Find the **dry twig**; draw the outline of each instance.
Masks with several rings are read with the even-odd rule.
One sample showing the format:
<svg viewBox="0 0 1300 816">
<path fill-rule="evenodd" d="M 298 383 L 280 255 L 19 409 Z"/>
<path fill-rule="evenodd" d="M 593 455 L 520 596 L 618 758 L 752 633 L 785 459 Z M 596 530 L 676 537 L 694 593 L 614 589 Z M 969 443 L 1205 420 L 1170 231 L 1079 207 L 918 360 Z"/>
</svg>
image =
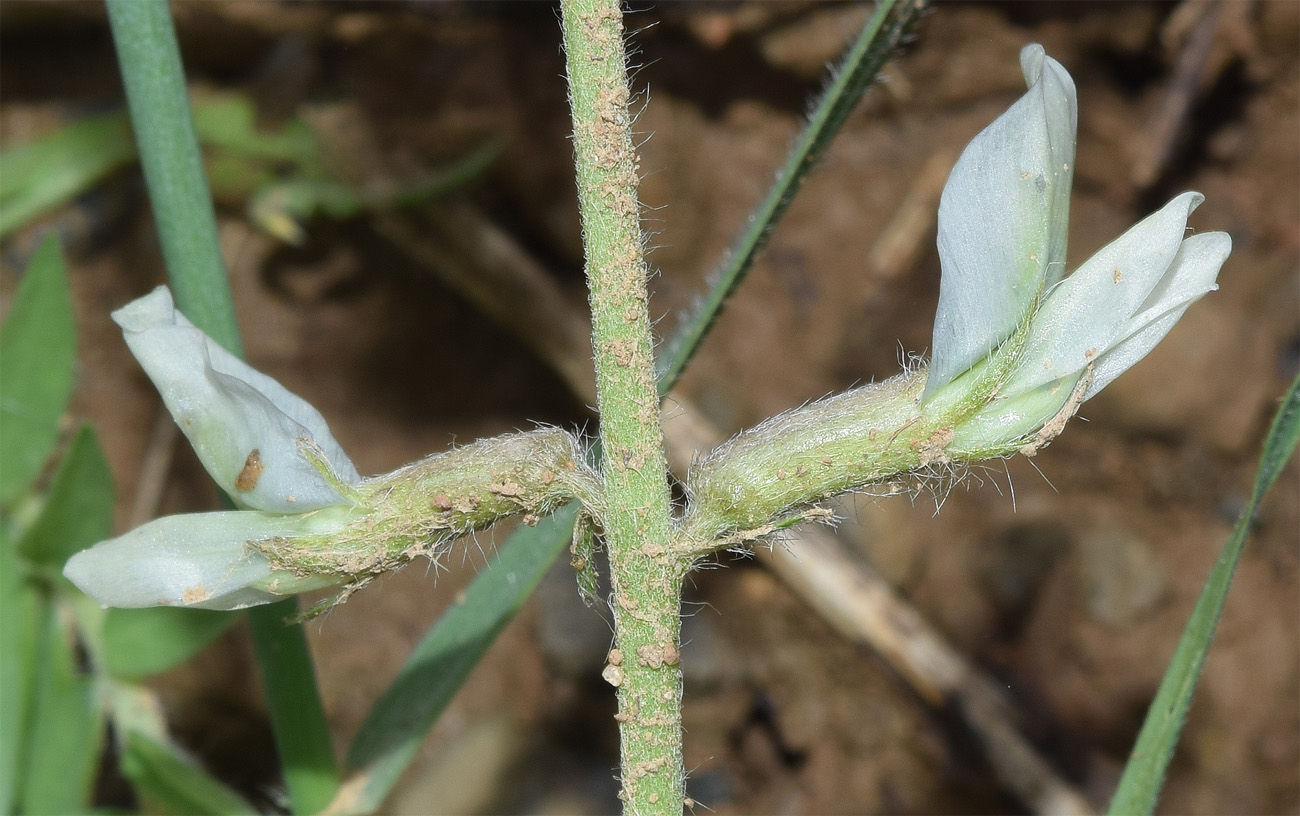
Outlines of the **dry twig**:
<svg viewBox="0 0 1300 816">
<path fill-rule="evenodd" d="M 1209 0 L 1205 2 L 1181 5 L 1179 11 L 1194 14 L 1198 17 L 1179 55 L 1172 79 L 1167 85 L 1161 102 L 1144 128 L 1147 137 L 1137 141 L 1137 151 L 1130 177 L 1137 189 L 1146 189 L 1158 180 L 1172 157 L 1192 106 L 1207 81 L 1206 71 L 1223 7 L 1222 0 Z"/>
</svg>

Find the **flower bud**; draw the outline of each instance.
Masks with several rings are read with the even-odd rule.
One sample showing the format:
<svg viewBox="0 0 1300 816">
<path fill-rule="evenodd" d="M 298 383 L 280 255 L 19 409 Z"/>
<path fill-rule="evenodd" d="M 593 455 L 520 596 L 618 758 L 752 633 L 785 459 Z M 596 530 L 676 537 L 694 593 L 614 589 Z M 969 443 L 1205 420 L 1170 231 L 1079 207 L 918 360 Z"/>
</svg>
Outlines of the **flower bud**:
<svg viewBox="0 0 1300 816">
<path fill-rule="evenodd" d="M 1029 92 L 970 142 L 955 166 L 944 190 L 939 213 L 941 292 L 923 409 L 927 417 L 951 416 L 954 434 L 949 450 L 954 458 L 986 458 L 1016 451 L 1031 453 L 1053 438 L 1079 405 L 1148 353 L 1195 300 L 1216 287 L 1215 280 L 1231 249 L 1230 237 L 1220 232 L 1185 237 L 1188 217 L 1204 198 L 1199 193 L 1185 192 L 1108 244 L 1071 274 L 1063 277 L 1076 118 L 1075 88 L 1065 70 L 1033 44 L 1020 53 Z"/>
<path fill-rule="evenodd" d="M 211 476 L 238 506 L 278 513 L 299 513 L 344 502 L 351 485 L 361 480 L 354 466 L 331 435 L 323 417 L 314 407 L 221 347 L 176 310 L 168 288 L 162 286 L 113 313 L 132 352 L 156 386 L 164 402 Z"/>
</svg>

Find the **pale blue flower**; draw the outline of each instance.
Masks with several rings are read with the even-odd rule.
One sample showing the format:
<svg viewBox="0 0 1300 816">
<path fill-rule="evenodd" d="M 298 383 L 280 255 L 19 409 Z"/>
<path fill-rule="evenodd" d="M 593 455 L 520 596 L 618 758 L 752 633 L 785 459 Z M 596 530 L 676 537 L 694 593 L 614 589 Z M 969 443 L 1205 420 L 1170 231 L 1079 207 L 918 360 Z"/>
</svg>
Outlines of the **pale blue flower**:
<svg viewBox="0 0 1300 816">
<path fill-rule="evenodd" d="M 113 313 L 127 342 L 212 477 L 242 510 L 173 516 L 159 519 L 73 556 L 64 569 L 67 578 L 105 606 L 130 607 L 178 605 L 229 610 L 274 601 L 288 595 L 341 582 L 342 576 L 300 577 L 275 569 L 254 545 L 260 541 L 327 535 L 340 531 L 357 513 L 354 488 L 361 478 L 315 408 L 219 346 L 175 309 L 169 290 L 162 286 Z"/>
<path fill-rule="evenodd" d="M 160 518 L 74 555 L 67 563 L 63 574 L 84 592 L 106 607 L 134 608 L 154 606 L 177 606 L 229 610 L 277 601 L 294 594 L 341 583 L 343 579 L 335 576 L 305 577 L 274 569 L 266 557 L 253 546 L 255 542 L 339 532 L 348 521 L 350 508 L 343 506 L 297 515 L 279 515 L 255 511 L 230 511 L 176 515 Z"/>
<path fill-rule="evenodd" d="M 298 513 L 339 503 L 360 478 L 352 463 L 330 433 L 324 419 L 313 406 L 222 348 L 175 309 L 169 289 L 162 286 L 113 313 L 113 319 L 121 326 L 129 348 L 156 386 L 164 402 L 214 480 L 240 506 L 281 513 Z"/>
<path fill-rule="evenodd" d="M 972 140 L 956 162 L 942 193 L 938 215 L 938 245 L 942 274 L 926 397 L 965 371 L 1000 345 L 1035 307 L 1042 292 L 1064 276 L 1077 115 L 1074 82 L 1060 64 L 1046 56 L 1041 46 L 1031 45 L 1021 51 L 1021 67 L 1030 90 Z"/>
<path fill-rule="evenodd" d="M 1035 44 L 1021 51 L 1021 67 L 1030 90 L 971 141 L 955 165 L 943 193 L 939 209 L 938 242 L 942 273 L 930 368 L 922 402 L 948 409 L 966 403 L 975 405 L 956 426 L 950 452 L 992 452 L 1038 432 L 1063 410 L 1071 411 L 1143 357 L 1165 336 L 1190 304 L 1212 289 L 1231 248 L 1231 238 L 1221 231 L 1187 236 L 1187 217 L 1204 198 L 1197 192 L 1183 193 L 1133 227 L 1065 277 L 1069 193 L 1073 172 L 1077 106 L 1074 85 L 1065 69 Z"/>
</svg>

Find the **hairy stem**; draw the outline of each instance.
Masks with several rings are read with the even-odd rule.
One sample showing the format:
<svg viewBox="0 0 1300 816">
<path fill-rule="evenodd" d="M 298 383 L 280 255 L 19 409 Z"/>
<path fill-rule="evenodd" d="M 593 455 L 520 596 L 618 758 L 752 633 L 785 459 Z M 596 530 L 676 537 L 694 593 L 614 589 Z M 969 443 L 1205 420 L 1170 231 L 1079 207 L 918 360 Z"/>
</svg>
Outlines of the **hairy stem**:
<svg viewBox="0 0 1300 816">
<path fill-rule="evenodd" d="M 637 161 L 632 144 L 621 11 L 617 0 L 566 0 L 562 5 L 565 48 L 574 132 L 579 198 L 584 234 L 604 464 L 605 513 L 602 521 L 609 554 L 617 641 L 604 676 L 618 688 L 622 778 L 621 796 L 627 813 L 680 813 L 682 808 L 681 681 L 678 659 L 681 582 L 688 562 L 669 553 L 670 499 L 654 371 L 637 190 Z"/>
</svg>

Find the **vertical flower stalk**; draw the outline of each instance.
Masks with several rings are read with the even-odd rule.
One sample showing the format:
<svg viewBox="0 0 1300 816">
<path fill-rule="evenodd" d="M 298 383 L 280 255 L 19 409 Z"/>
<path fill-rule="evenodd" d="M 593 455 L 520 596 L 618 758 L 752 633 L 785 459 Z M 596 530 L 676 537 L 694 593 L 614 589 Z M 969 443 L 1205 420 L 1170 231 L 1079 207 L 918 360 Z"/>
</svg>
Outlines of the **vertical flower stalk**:
<svg viewBox="0 0 1300 816">
<path fill-rule="evenodd" d="M 670 500 L 653 362 L 637 190 L 637 162 L 632 144 L 621 9 L 617 0 L 567 0 L 562 4 L 564 39 L 574 133 L 577 176 L 591 308 L 601 436 L 604 455 L 604 533 L 609 554 L 616 639 L 604 677 L 618 688 L 623 804 L 628 813 L 680 813 L 682 808 L 681 677 L 678 662 L 681 583 L 688 561 L 670 551 Z"/>
</svg>

